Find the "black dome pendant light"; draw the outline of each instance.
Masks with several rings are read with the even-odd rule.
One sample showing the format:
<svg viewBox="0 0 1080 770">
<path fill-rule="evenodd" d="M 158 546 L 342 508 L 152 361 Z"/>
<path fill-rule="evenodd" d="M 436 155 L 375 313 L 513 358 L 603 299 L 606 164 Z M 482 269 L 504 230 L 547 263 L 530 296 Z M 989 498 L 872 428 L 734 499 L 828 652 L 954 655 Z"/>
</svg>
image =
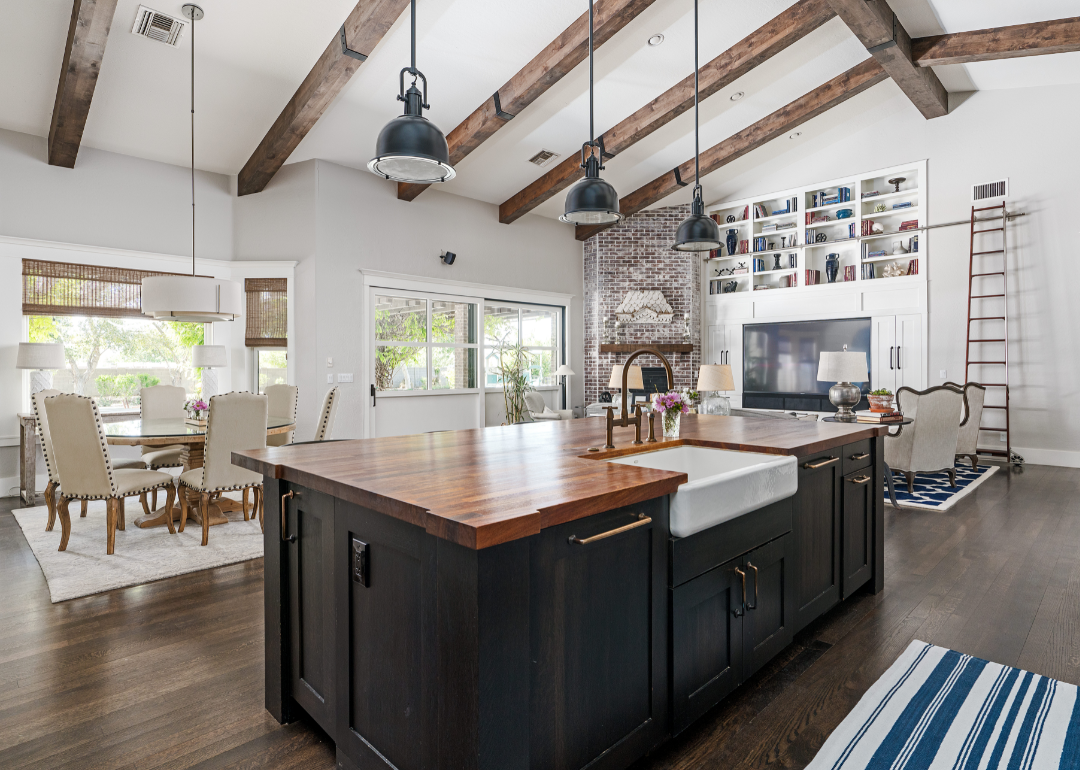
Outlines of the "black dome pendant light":
<svg viewBox="0 0 1080 770">
<path fill-rule="evenodd" d="M 402 69 L 399 78 L 399 100 L 405 103 L 404 114 L 384 126 L 377 140 L 376 155 L 368 164 L 368 170 L 391 181 L 426 184 L 449 181 L 457 174 L 450 164 L 447 141 L 438 127 L 422 116 L 422 109 L 430 109 L 427 99 L 427 79 L 416 67 L 416 0 L 411 1 L 411 66 Z M 407 72 L 413 76 L 412 84 L 406 92 L 403 78 Z M 423 79 L 423 94 L 418 90 L 416 84 L 417 78 Z"/>
<path fill-rule="evenodd" d="M 698 71 L 698 0 L 694 0 L 694 28 L 695 140 L 695 181 L 691 215 L 679 225 L 673 250 L 694 252 L 714 250 L 720 247 L 720 233 L 718 224 L 711 218 L 705 215 L 700 182 L 699 118 Z"/>
<path fill-rule="evenodd" d="M 583 144 L 581 152 L 582 160 L 581 167 L 586 171 L 586 177 L 575 184 L 566 195 L 563 215 L 559 217 L 560 221 L 576 225 L 610 224 L 618 222 L 623 218 L 619 210 L 619 197 L 614 188 L 600 177 L 600 171 L 604 169 L 602 162 L 604 151 L 603 138 L 595 139 L 593 92 L 594 71 L 593 58 L 593 0 L 589 0 L 589 81 L 590 141 Z M 596 152 L 586 148 L 595 148 Z"/>
</svg>

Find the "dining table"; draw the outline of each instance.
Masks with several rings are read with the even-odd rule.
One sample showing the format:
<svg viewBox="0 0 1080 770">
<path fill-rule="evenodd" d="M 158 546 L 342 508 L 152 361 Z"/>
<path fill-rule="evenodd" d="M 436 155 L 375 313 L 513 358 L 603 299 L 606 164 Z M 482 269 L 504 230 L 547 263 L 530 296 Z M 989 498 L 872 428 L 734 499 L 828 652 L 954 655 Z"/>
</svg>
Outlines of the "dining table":
<svg viewBox="0 0 1080 770">
<path fill-rule="evenodd" d="M 202 467 L 204 463 L 204 449 L 207 427 L 205 423 L 197 424 L 183 418 L 153 419 L 136 418 L 103 424 L 107 443 L 111 445 L 160 447 L 178 445 L 183 447 L 180 457 L 184 472 Z M 157 509 L 135 519 L 135 524 L 141 528 L 148 528 L 167 525 L 167 516 L 172 516 L 173 521 L 179 521 L 181 513 L 179 499 L 171 510 Z M 210 526 L 227 523 L 226 512 L 245 510 L 245 503 L 218 496 L 210 505 Z M 267 436 L 290 432 L 295 429 L 295 421 L 288 418 L 269 416 L 267 420 Z M 186 494 L 188 503 L 188 516 L 201 526 L 199 510 L 199 493 L 181 487 L 179 494 Z"/>
</svg>

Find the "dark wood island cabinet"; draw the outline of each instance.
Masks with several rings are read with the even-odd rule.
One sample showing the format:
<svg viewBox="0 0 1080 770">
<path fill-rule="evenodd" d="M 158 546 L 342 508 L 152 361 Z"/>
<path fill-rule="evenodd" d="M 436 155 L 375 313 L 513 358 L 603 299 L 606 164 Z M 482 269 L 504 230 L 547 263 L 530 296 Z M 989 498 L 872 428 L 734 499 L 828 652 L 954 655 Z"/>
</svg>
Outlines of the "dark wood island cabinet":
<svg viewBox="0 0 1080 770">
<path fill-rule="evenodd" d="M 234 461 L 265 474 L 266 707 L 281 722 L 306 712 L 334 739 L 341 768 L 552 770 L 623 768 L 686 727 L 784 648 L 798 629 L 860 587 L 881 590 L 882 552 L 881 428 L 787 421 L 688 416 L 680 440 L 635 447 L 616 433 L 616 450 L 589 452 L 603 441 L 603 421 L 590 419 L 438 434 L 274 448 L 234 455 Z M 687 478 L 684 474 L 605 462 L 613 457 L 683 444 L 797 456 L 800 488 L 794 496 L 682 539 L 670 536 L 669 498 Z"/>
</svg>

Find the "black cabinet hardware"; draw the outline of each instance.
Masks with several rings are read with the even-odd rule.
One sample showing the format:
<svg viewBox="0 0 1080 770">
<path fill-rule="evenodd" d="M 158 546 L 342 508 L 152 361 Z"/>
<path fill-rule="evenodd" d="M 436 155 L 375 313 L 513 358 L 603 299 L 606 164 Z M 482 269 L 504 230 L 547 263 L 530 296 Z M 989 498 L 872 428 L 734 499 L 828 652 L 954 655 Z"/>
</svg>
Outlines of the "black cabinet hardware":
<svg viewBox="0 0 1080 770">
<path fill-rule="evenodd" d="M 353 582 L 357 583 L 365 587 L 369 586 L 368 568 L 369 570 L 368 544 L 358 539 L 352 538 L 352 576 Z"/>
<path fill-rule="evenodd" d="M 375 384 L 370 384 L 370 395 L 372 399 L 372 406 L 375 407 L 376 405 L 376 388 Z"/>
<path fill-rule="evenodd" d="M 895 346 L 890 346 L 890 370 L 894 370 L 894 356 Z"/>
</svg>

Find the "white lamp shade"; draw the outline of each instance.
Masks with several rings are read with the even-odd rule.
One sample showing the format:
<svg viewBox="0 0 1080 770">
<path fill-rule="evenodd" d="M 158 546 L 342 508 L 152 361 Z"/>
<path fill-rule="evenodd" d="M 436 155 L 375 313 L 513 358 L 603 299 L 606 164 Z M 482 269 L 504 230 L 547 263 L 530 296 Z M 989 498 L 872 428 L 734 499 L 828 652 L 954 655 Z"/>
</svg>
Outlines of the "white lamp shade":
<svg viewBox="0 0 1080 770">
<path fill-rule="evenodd" d="M 16 368 L 20 369 L 43 370 L 53 370 L 65 368 L 66 364 L 63 343 L 19 343 Z"/>
<path fill-rule="evenodd" d="M 827 382 L 838 382 L 861 383 L 869 380 L 866 352 L 849 352 L 845 350 L 841 352 L 821 352 L 817 380 Z"/>
<path fill-rule="evenodd" d="M 730 365 L 701 365 L 696 390 L 705 392 L 716 391 L 730 391 L 735 389 L 732 371 Z"/>
<path fill-rule="evenodd" d="M 561 364 L 555 372 L 555 376 L 566 376 L 575 375 L 575 373 L 567 364 Z"/>
<path fill-rule="evenodd" d="M 163 275 L 144 278 L 141 285 L 142 313 L 157 320 L 206 323 L 217 321 L 233 320 L 243 314 L 244 302 L 241 283 L 208 277 Z"/>
<path fill-rule="evenodd" d="M 192 358 L 193 366 L 197 368 L 202 368 L 223 367 L 227 366 L 227 360 L 226 347 L 221 345 L 194 345 L 192 348 Z"/>
<path fill-rule="evenodd" d="M 642 374 L 640 366 L 635 365 L 631 365 L 628 375 L 627 386 L 629 390 L 640 390 L 644 389 Z M 623 366 L 617 364 L 613 366 L 611 376 L 608 387 L 621 390 L 622 384 Z"/>
</svg>

